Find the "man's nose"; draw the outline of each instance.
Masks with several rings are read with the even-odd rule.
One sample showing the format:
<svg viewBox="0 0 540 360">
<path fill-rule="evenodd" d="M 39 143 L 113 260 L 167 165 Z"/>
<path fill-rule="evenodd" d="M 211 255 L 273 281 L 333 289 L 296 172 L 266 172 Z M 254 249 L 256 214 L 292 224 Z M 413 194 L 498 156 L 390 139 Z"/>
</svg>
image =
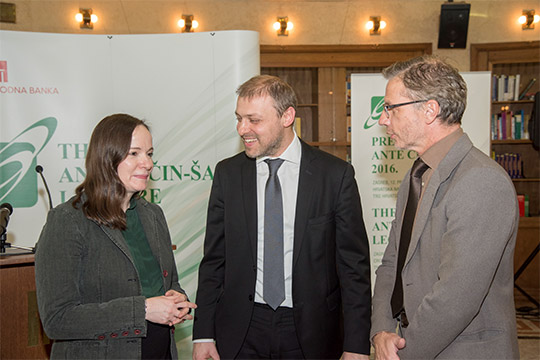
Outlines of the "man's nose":
<svg viewBox="0 0 540 360">
<path fill-rule="evenodd" d="M 245 135 L 243 134 L 247 133 L 248 128 L 247 123 L 246 121 L 239 120 L 237 123 L 237 131 L 240 136 Z"/>
<path fill-rule="evenodd" d="M 383 110 L 379 119 L 378 124 L 381 126 L 386 126 L 388 125 L 389 117 L 386 112 L 386 111 Z"/>
</svg>

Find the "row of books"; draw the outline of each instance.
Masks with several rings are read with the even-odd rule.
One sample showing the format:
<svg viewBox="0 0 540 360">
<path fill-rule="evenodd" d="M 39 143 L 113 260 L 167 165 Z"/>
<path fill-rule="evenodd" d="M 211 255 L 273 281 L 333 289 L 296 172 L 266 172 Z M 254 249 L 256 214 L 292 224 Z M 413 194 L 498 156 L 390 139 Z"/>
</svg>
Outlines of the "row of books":
<svg viewBox="0 0 540 360">
<path fill-rule="evenodd" d="M 528 92 L 536 81 L 536 78 L 532 78 L 523 88 L 520 93 L 521 79 L 520 74 L 514 75 L 508 75 L 502 74 L 498 75 L 494 74 L 492 80 L 492 101 L 515 101 L 522 100 L 528 98 Z"/>
<path fill-rule="evenodd" d="M 513 179 L 517 179 L 524 178 L 523 166 L 523 162 L 519 153 L 506 153 L 502 154 L 494 154 L 492 155 L 495 161 L 506 170 L 509 176 Z"/>
<path fill-rule="evenodd" d="M 351 142 L 351 117 L 349 114 L 346 119 L 347 123 L 346 125 L 347 127 L 347 142 Z"/>
<path fill-rule="evenodd" d="M 518 194 L 517 197 L 520 217 L 528 217 L 530 216 L 529 203 L 529 195 L 523 194 Z"/>
<path fill-rule="evenodd" d="M 530 118 L 530 114 L 524 114 L 524 110 L 519 110 L 515 112 L 508 110 L 504 110 L 499 113 L 492 114 L 491 125 L 491 136 L 492 140 L 503 140 L 512 139 L 516 140 L 525 139 L 529 139 L 528 127 Z"/>
<path fill-rule="evenodd" d="M 346 104 L 349 105 L 351 104 L 351 75 L 349 74 L 347 74 L 346 81 Z"/>
</svg>

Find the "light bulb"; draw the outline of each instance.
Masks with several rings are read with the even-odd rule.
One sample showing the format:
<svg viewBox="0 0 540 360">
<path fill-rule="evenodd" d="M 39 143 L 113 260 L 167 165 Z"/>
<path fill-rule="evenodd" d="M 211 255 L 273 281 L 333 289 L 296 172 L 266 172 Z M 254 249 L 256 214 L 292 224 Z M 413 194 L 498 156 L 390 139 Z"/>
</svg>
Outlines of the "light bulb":
<svg viewBox="0 0 540 360">
<path fill-rule="evenodd" d="M 384 29 L 386 26 L 386 22 L 381 20 L 380 23 L 380 29 Z"/>
<path fill-rule="evenodd" d="M 533 23 L 537 23 L 540 22 L 540 15 L 536 14 L 535 13 Z"/>
<path fill-rule="evenodd" d="M 192 29 L 194 29 L 198 28 L 199 24 L 197 20 L 192 20 Z"/>
<path fill-rule="evenodd" d="M 519 17 L 518 22 L 521 24 L 525 24 L 527 20 L 527 17 L 524 15 L 523 15 Z"/>
<path fill-rule="evenodd" d="M 91 14 L 91 21 L 92 23 L 96 23 L 98 20 L 98 19 L 97 15 L 93 14 Z"/>
<path fill-rule="evenodd" d="M 80 23 L 81 22 L 83 21 L 83 15 L 81 13 L 77 13 L 75 16 L 76 21 Z"/>
<path fill-rule="evenodd" d="M 374 28 L 374 22 L 370 20 L 370 21 L 367 22 L 365 26 L 367 30 L 370 30 Z"/>
<path fill-rule="evenodd" d="M 185 26 L 185 20 L 183 19 L 178 20 L 178 23 L 177 23 L 180 28 L 184 28 Z"/>
<path fill-rule="evenodd" d="M 287 25 L 286 30 L 292 30 L 294 26 L 292 22 L 287 22 Z"/>
<path fill-rule="evenodd" d="M 273 27 L 276 31 L 280 29 L 281 27 L 281 26 L 280 22 L 278 22 L 276 21 L 273 25 Z"/>
</svg>

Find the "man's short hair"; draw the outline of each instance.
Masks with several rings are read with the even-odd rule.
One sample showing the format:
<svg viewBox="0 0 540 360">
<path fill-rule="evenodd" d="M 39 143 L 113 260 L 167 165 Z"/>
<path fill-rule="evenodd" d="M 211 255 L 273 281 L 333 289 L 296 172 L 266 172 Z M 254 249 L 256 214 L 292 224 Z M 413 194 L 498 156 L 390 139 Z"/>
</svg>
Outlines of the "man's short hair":
<svg viewBox="0 0 540 360">
<path fill-rule="evenodd" d="M 383 74 L 386 79 L 390 79 L 397 77 L 402 81 L 407 91 L 405 95 L 409 97 L 413 100 L 435 100 L 439 103 L 440 109 L 438 116 L 441 122 L 448 125 L 461 124 L 461 120 L 466 107 L 467 97 L 467 87 L 465 82 L 458 70 L 441 59 L 435 56 L 427 55 L 396 63 L 383 70 Z"/>
<path fill-rule="evenodd" d="M 274 107 L 279 117 L 281 117 L 288 108 L 293 107 L 296 111 L 297 103 L 297 97 L 291 86 L 284 81 L 277 77 L 269 75 L 261 75 L 253 77 L 241 85 L 236 92 L 239 97 L 251 99 L 255 97 L 270 96 L 274 102 Z"/>
</svg>

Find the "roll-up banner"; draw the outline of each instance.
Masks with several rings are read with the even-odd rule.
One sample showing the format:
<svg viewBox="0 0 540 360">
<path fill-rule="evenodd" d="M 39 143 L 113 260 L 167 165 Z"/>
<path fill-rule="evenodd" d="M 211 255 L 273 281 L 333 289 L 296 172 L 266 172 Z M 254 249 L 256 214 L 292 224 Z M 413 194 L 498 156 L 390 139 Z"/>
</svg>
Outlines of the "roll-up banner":
<svg viewBox="0 0 540 360">
<path fill-rule="evenodd" d="M 208 200 L 215 164 L 220 160 L 243 149 L 235 128 L 235 90 L 242 83 L 260 71 L 258 33 L 250 31 L 229 31 L 205 33 L 145 35 L 79 35 L 0 31 L 0 203 L 10 203 L 14 209 L 8 225 L 7 242 L 19 246 L 33 247 L 45 222 L 50 203 L 42 181 L 35 169 L 40 164 L 51 192 L 53 205 L 57 205 L 69 199 L 85 176 L 84 160 L 92 129 L 103 117 L 115 113 L 127 113 L 147 121 L 153 135 L 155 165 L 144 198 L 160 205 L 165 213 L 176 250 L 175 255 L 182 286 L 193 299 L 196 290 L 198 265 L 201 259 Z M 175 334 L 181 358 L 191 358 L 191 321 L 178 326 Z"/>
</svg>

